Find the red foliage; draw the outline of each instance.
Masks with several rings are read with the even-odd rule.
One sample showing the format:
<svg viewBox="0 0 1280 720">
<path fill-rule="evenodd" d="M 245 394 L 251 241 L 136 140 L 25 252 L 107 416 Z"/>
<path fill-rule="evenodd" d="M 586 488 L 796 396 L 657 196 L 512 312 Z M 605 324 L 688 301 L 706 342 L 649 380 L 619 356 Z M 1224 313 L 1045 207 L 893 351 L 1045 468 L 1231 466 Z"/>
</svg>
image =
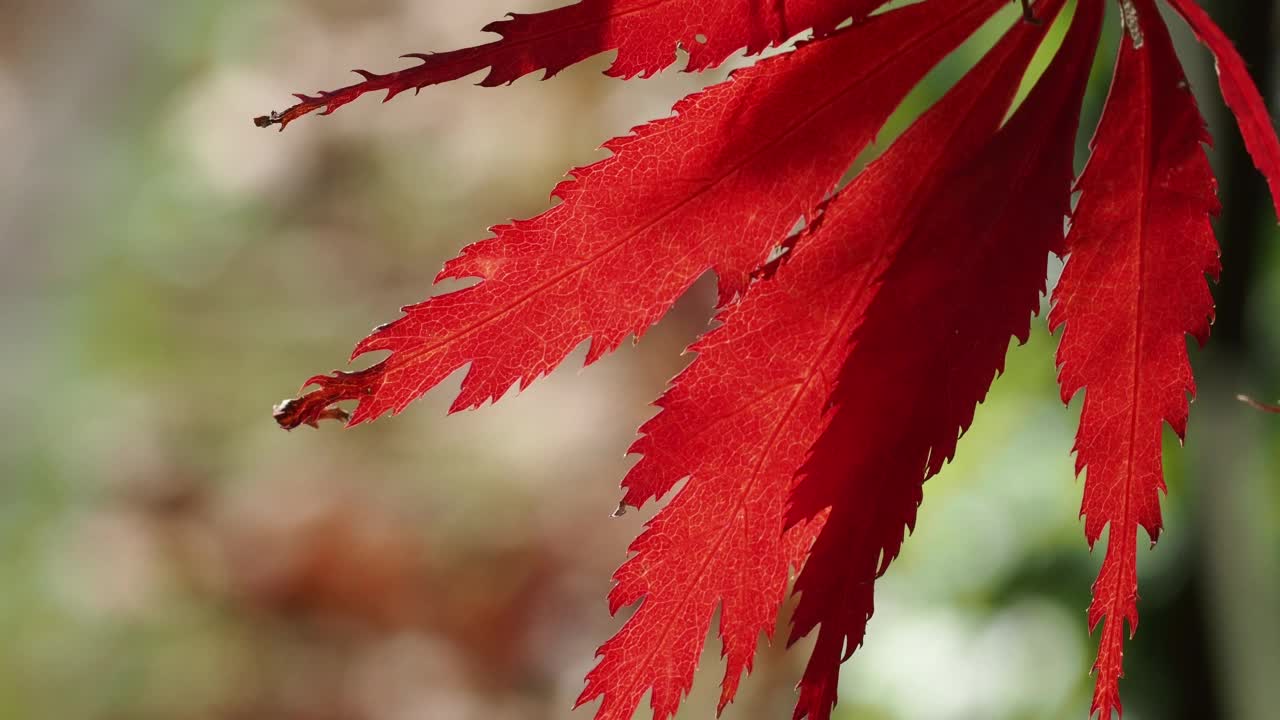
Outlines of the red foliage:
<svg viewBox="0 0 1280 720">
<path fill-rule="evenodd" d="M 1227 105 L 1236 117 L 1247 148 L 1258 168 L 1268 180 L 1278 215 L 1280 215 L 1280 143 L 1263 99 L 1249 75 L 1244 62 L 1230 41 L 1202 9 L 1191 0 L 1168 0 L 1170 5 L 1183 16 L 1197 36 L 1215 55 L 1222 92 Z"/>
<path fill-rule="evenodd" d="M 482 278 L 483 283 L 406 308 L 406 316 L 380 328 L 358 345 L 353 355 L 386 350 L 391 356 L 366 370 L 310 379 L 322 388 L 281 407 L 277 414 L 286 428 L 316 422 L 333 402 L 358 400 L 351 424 L 399 411 L 460 367 L 471 363 L 453 410 L 473 408 L 500 397 L 517 381 L 522 388 L 557 366 L 582 340 L 591 339 L 587 364 L 617 348 L 629 335 L 642 336 L 708 268 L 717 271 L 722 303 L 744 293 L 752 275 L 800 218 L 810 217 L 901 100 L 926 72 L 1002 5 L 1001 0 L 963 0 L 939 9 L 921 5 L 886 15 L 734 74 L 731 80 L 685 99 L 675 106 L 675 117 L 650 123 L 604 145 L 614 157 L 573 171 L 575 179 L 561 183 L 554 192 L 563 202 L 534 219 L 494 228 L 494 237 L 468 246 L 435 279 Z"/>
<path fill-rule="evenodd" d="M 481 86 L 503 85 L 542 69 L 546 79 L 568 67 L 600 53 L 616 50 L 618 54 L 607 74 L 623 79 L 651 75 L 675 63 L 677 46 L 689 52 L 686 70 L 693 72 L 715 67 L 743 47 L 752 55 L 809 29 L 823 36 L 845 20 L 864 18 L 889 0 L 613 0 L 582 0 L 575 4 L 536 14 L 511 14 L 509 19 L 490 23 L 483 30 L 501 35 L 501 39 L 479 46 L 439 53 L 418 53 L 402 56 L 420 61 L 417 66 L 385 74 L 355 70 L 365 81 L 333 91 L 323 91 L 313 96 L 296 94 L 300 102 L 283 112 L 257 118 L 254 122 L 263 128 L 278 124 L 283 128 L 301 116 L 320 110 L 326 115 L 367 93 L 385 91 L 384 102 L 409 89 L 418 90 L 488 69 Z"/>
<path fill-rule="evenodd" d="M 715 610 L 726 664 L 720 708 L 732 700 L 762 633 L 770 637 L 792 570 L 799 571 L 792 641 L 817 629 L 817 644 L 801 682 L 796 717 L 829 718 L 840 666 L 862 642 L 874 604 L 874 583 L 898 554 L 929 480 L 949 461 L 1003 363 L 1010 339 L 1027 340 L 1051 252 L 1070 256 L 1049 317 L 1051 328 L 1064 327 L 1059 356 L 1064 401 L 1085 389 L 1076 467 L 1088 470 L 1082 510 L 1090 546 L 1110 527 L 1089 625 L 1102 625 L 1093 713 L 1118 712 L 1124 623 L 1136 627 L 1136 532 L 1159 534 L 1162 424 L 1184 434 L 1192 382 L 1184 335 L 1206 340 L 1213 309 L 1206 280 L 1219 270 L 1209 219 L 1217 209 L 1215 183 L 1201 145 L 1209 140 L 1154 0 L 1119 0 L 1126 25 L 1110 95 L 1072 213 L 1073 146 L 1106 0 L 1079 0 L 1065 40 L 1025 101 L 1009 114 L 1015 92 L 1064 0 L 1040 0 L 1032 23 L 1016 19 L 984 59 L 880 157 L 834 196 L 839 179 L 921 77 L 1007 3 L 1003 0 L 931 0 L 875 15 L 879 0 L 584 0 L 574 5 L 492 24 L 500 41 L 420 59 L 421 65 L 316 96 L 258 123 L 283 125 L 316 109 L 327 113 L 375 89 L 392 96 L 489 68 L 484 85 L 499 85 L 542 68 L 547 76 L 601 51 L 618 50 L 610 76 L 647 75 L 673 64 L 677 45 L 689 51 L 688 70 L 711 68 L 740 48 L 752 54 L 810 28 L 816 38 L 678 103 L 674 114 L 606 144 L 613 157 L 578 170 L 554 191 L 562 203 L 536 218 L 503 226 L 447 264 L 437 279 L 478 278 L 478 285 L 429 298 L 360 343 L 352 355 L 390 350 L 388 358 L 366 369 L 310 378 L 317 389 L 276 409 L 284 428 L 347 416 L 336 404 L 355 400 L 352 425 L 399 411 L 462 366 L 470 366 L 452 410 L 475 408 L 554 369 L 582 340 L 591 339 L 588 363 L 647 331 L 707 269 L 718 273 L 723 324 L 694 345 L 698 360 L 675 380 L 631 451 L 643 456 L 625 479 L 623 504 L 638 507 L 688 480 L 630 548 L 634 555 L 616 572 L 610 610 L 641 603 L 634 616 L 602 647 L 579 703 L 602 698 L 597 718 L 630 718 L 647 692 L 656 720 L 672 716 L 688 691 Z M 1257 90 L 1228 40 L 1192 0 L 1168 0 L 1217 56 L 1224 96 L 1280 205 L 1280 146 Z"/>
<path fill-rule="evenodd" d="M 1218 209 L 1213 176 L 1201 144 L 1210 140 L 1153 0 L 1134 0 L 1138 18 L 1122 41 L 1111 93 L 1094 141 L 1090 161 L 1078 184 L 1081 195 L 1065 245 L 1071 258 L 1055 291 L 1051 327 L 1065 326 L 1058 357 L 1063 401 L 1086 388 L 1076 452 L 1077 471 L 1088 469 L 1082 508 L 1087 539 L 1092 546 L 1109 526 L 1107 550 L 1088 615 L 1091 629 L 1105 619 L 1097 664 L 1097 684 L 1092 709 L 1108 714 L 1120 708 L 1118 688 L 1123 650 L 1123 624 L 1137 628 L 1136 534 L 1140 524 L 1155 541 L 1160 529 L 1159 492 L 1163 491 L 1160 433 L 1167 421 L 1181 438 L 1185 434 L 1189 395 L 1196 391 L 1187 357 L 1186 334 L 1207 341 L 1214 308 L 1205 275 L 1218 276 L 1218 249 L 1208 220 Z"/>
<path fill-rule="evenodd" d="M 922 485 L 954 455 L 958 436 L 969 426 L 996 373 L 1001 372 L 1011 336 L 1025 342 L 1044 287 L 1047 255 L 1060 248 L 1063 219 L 1070 206 L 1073 142 L 1101 17 L 1097 5 L 1081 5 L 1061 52 L 1013 117 L 998 127 L 1040 38 L 1025 25 L 1015 29 L 883 158 L 883 183 L 903 191 L 889 213 L 872 205 L 844 221 L 850 235 L 870 227 L 873 246 L 894 254 L 879 273 L 878 290 L 863 312 L 832 399 L 836 406 L 828 428 L 817 442 L 793 498 L 792 519 L 809 518 L 829 508 L 829 517 L 795 586 L 800 594 L 792 640 L 821 626 L 813 655 L 802 682 L 797 717 L 827 718 L 836 700 L 837 666 L 861 644 L 873 607 L 874 582 L 898 553 L 922 499 Z M 862 186 L 861 179 L 845 191 L 855 198 L 886 188 Z M 927 171 L 916 187 L 901 188 L 913 169 Z M 969 222 L 975 207 L 983 207 L 983 223 Z M 1062 2 L 1046 3 L 1056 13 Z"/>
</svg>

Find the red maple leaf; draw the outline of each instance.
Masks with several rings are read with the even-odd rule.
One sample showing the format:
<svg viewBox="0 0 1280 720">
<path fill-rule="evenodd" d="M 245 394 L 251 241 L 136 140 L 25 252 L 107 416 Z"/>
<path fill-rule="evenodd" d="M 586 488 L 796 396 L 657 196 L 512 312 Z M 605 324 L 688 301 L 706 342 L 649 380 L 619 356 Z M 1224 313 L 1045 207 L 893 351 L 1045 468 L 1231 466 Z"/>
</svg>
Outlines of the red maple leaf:
<svg viewBox="0 0 1280 720">
<path fill-rule="evenodd" d="M 285 429 L 341 417 L 353 425 L 401 410 L 460 367 L 469 367 L 452 410 L 475 408 L 554 369 L 583 340 L 591 340 L 588 364 L 651 327 L 703 272 L 718 273 L 722 325 L 693 345 L 697 360 L 673 382 L 631 450 L 642 457 L 624 480 L 623 506 L 639 507 L 688 482 L 648 524 L 616 576 L 609 608 L 640 607 L 600 652 L 578 704 L 601 699 L 596 718 L 630 718 L 647 693 L 656 720 L 671 717 L 688 691 L 715 610 L 726 663 L 720 708 L 732 700 L 762 633 L 770 636 L 792 572 L 799 572 L 792 641 L 817 630 L 817 642 L 800 684 L 796 717 L 830 718 L 840 664 L 863 642 L 877 578 L 886 572 L 915 521 L 925 482 L 945 466 L 1003 364 L 1011 337 L 1025 342 L 1044 287 L 1047 255 L 1069 257 L 1049 315 L 1051 328 L 1064 328 L 1059 355 L 1063 400 L 1085 390 L 1076 469 L 1087 470 L 1082 513 L 1090 546 L 1110 529 L 1089 622 L 1102 627 L 1092 714 L 1118 713 L 1124 623 L 1137 627 L 1137 528 L 1160 532 L 1161 432 L 1166 421 L 1182 436 L 1193 386 L 1184 336 L 1206 340 L 1214 308 L 1206 281 L 1218 272 L 1218 252 L 1208 220 L 1217 210 L 1215 184 L 1202 147 L 1209 139 L 1154 0 L 1118 0 L 1127 31 L 1086 171 L 1073 183 L 1072 153 L 1106 0 L 1078 0 L 1064 41 L 1026 99 L 1014 109 L 1015 93 L 1065 0 L 1023 2 L 1025 13 L 950 92 L 842 190 L 838 180 L 919 80 L 1003 7 L 1008 0 L 930 0 L 880 13 L 881 0 L 582 0 L 575 5 L 493 23 L 494 43 L 419 58 L 419 65 L 315 96 L 257 122 L 284 125 L 317 109 L 326 114 L 371 91 L 393 96 L 489 68 L 484 85 L 499 85 L 540 69 L 548 76 L 602 51 L 619 53 L 608 74 L 623 78 L 659 72 L 686 48 L 691 72 L 715 66 L 740 49 L 755 53 L 809 30 L 813 38 L 676 104 L 673 115 L 605 144 L 613 157 L 577 170 L 554 191 L 563 202 L 535 218 L 503 226 L 447 264 L 437 279 L 478 278 L 472 287 L 429 298 L 358 344 L 353 355 L 390 350 L 390 356 L 366 369 L 310 378 L 317 389 L 277 406 L 276 419 Z M 1280 207 L 1280 143 L 1244 64 L 1223 34 L 1192 0 L 1167 0 L 1216 55 L 1223 94 Z"/>
</svg>

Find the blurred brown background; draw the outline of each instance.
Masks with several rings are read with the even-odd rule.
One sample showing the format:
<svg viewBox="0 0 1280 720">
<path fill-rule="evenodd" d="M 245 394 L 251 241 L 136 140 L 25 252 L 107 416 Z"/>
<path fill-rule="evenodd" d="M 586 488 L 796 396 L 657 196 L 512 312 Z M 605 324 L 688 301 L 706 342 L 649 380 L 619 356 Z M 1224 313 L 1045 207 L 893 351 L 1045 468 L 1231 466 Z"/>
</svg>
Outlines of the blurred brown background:
<svg viewBox="0 0 1280 720">
<path fill-rule="evenodd" d="M 705 282 L 645 342 L 580 371 L 581 354 L 527 392 L 475 413 L 443 417 L 452 391 L 442 387 L 398 418 L 353 430 L 279 432 L 269 409 L 310 374 L 338 366 L 358 337 L 426 294 L 440 263 L 495 223 L 539 213 L 564 170 L 602 157 L 594 148 L 712 79 L 674 72 L 626 84 L 602 77 L 603 57 L 545 83 L 529 77 L 508 88 L 437 87 L 382 107 L 372 98 L 277 134 L 253 128 L 251 117 L 286 105 L 289 93 L 349 83 L 348 68 L 390 69 L 401 52 L 446 49 L 487 39 L 477 28 L 505 12 L 546 10 L 553 0 L 300 0 L 284 1 L 0 0 L 0 401 L 0 718 L 76 720 L 450 720 L 566 718 L 597 646 L 620 624 L 605 611 L 609 577 L 648 512 L 611 520 L 631 438 L 707 317 L 711 299 Z M 1084 718 L 1093 648 L 1083 614 L 1097 562 L 1083 543 L 1070 450 L 1076 415 L 1058 404 L 1050 339 L 1040 323 L 1034 342 L 1018 351 L 962 446 L 959 462 L 930 484 L 918 531 L 883 585 L 868 644 L 845 668 L 841 720 Z M 1280 420 L 1234 402 L 1236 392 L 1280 398 L 1280 241 L 1265 192 L 1224 117 L 1207 56 L 1173 23 L 1214 132 L 1226 211 L 1219 225 L 1227 266 L 1212 349 L 1195 354 L 1202 384 L 1185 451 L 1170 442 L 1166 536 L 1142 561 L 1142 627 L 1127 655 L 1126 718 L 1276 718 L 1280 691 Z M 787 718 L 804 653 L 766 650 L 728 719 Z M 1208 1 L 1272 95 L 1277 34 L 1270 2 Z M 978 55 L 978 41 L 933 75 L 892 125 L 897 130 Z M 713 640 L 684 718 L 712 718 L 719 646 Z M 1110 66 L 1113 26 L 1087 115 L 1095 118 Z"/>
</svg>

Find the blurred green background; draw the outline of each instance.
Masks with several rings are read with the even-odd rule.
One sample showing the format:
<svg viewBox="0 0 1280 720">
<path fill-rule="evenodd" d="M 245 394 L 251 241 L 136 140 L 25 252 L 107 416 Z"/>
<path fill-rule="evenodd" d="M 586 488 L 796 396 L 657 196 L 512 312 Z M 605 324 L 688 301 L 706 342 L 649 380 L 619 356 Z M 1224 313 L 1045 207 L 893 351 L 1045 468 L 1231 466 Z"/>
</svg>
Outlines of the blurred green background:
<svg viewBox="0 0 1280 720">
<path fill-rule="evenodd" d="M 705 281 L 642 343 L 581 371 L 581 354 L 524 394 L 446 421 L 448 383 L 398 418 L 353 430 L 279 432 L 269 410 L 309 375 L 339 365 L 357 339 L 427 293 L 440 263 L 495 223 L 539 213 L 564 170 L 602 157 L 595 148 L 726 71 L 622 83 L 602 77 L 603 57 L 542 83 L 532 77 L 496 90 L 455 83 L 381 106 L 372 98 L 277 134 L 253 128 L 251 117 L 286 105 L 289 93 L 346 84 L 348 67 L 395 68 L 397 54 L 484 42 L 478 27 L 506 12 L 548 9 L 552 0 L 293 0 L 154 3 L 138 0 L 0 1 L 0 359 L 0 473 L 0 718 L 75 720 L 357 720 L 566 718 L 597 646 L 620 624 L 605 609 L 610 576 L 649 511 L 610 520 L 629 461 L 621 456 L 667 380 L 689 360 L 679 353 L 707 324 L 712 289 Z M 1085 718 L 1093 650 L 1083 612 L 1099 558 L 1085 548 L 1070 452 L 1078 403 L 1064 410 L 1054 388 L 1053 342 L 1040 319 L 1032 343 L 1017 350 L 951 468 L 928 485 L 918 531 L 880 588 L 868 643 L 845 668 L 841 720 Z M 1176 21 L 1175 34 L 1213 130 L 1225 212 L 1218 224 L 1226 261 L 1214 342 L 1194 357 L 1201 385 L 1185 450 L 1168 443 L 1167 534 L 1140 559 L 1142 626 L 1127 655 L 1126 718 L 1280 718 L 1280 420 L 1235 402 L 1236 392 L 1280 398 L 1280 240 L 1265 191 L 1225 117 L 1208 58 Z M 1253 0 L 1205 2 L 1241 46 L 1266 93 L 1274 96 L 1277 38 L 1272 4 Z M 788 718 L 805 652 L 768 649 L 727 719 Z M 886 141 L 978 56 L 982 41 L 969 44 L 914 93 Z M 719 645 L 714 640 L 683 719 L 713 717 Z M 1116 33 L 1112 17 L 1086 117 L 1095 118 L 1105 90 Z"/>
</svg>

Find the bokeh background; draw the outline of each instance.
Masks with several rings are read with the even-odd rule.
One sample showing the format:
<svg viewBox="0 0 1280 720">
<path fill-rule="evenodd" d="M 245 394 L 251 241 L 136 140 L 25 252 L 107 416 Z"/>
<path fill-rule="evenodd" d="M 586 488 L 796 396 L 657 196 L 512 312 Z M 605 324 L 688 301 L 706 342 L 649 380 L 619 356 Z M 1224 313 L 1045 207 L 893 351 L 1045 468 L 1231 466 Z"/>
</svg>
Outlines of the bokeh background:
<svg viewBox="0 0 1280 720">
<path fill-rule="evenodd" d="M 397 54 L 483 42 L 479 27 L 505 12 L 546 10 L 554 0 L 244 0 L 157 2 L 142 0 L 0 0 L 0 358 L 0 718 L 66 720 L 438 720 L 567 718 L 596 646 L 620 625 L 605 610 L 609 578 L 649 511 L 611 520 L 631 438 L 667 381 L 690 359 L 680 352 L 707 324 L 712 298 L 705 281 L 642 343 L 582 371 L 580 353 L 551 377 L 489 409 L 447 418 L 448 383 L 398 418 L 343 433 L 336 425 L 286 435 L 273 425 L 270 407 L 310 374 L 339 366 L 356 339 L 427 293 L 440 263 L 493 224 L 542 211 L 549 190 L 567 169 L 602 157 L 595 148 L 726 71 L 622 83 L 602 77 L 602 57 L 544 83 L 532 77 L 496 90 L 455 83 L 383 106 L 368 98 L 329 118 L 305 118 L 282 135 L 253 128 L 251 117 L 287 105 L 288 93 L 346 84 L 348 67 L 395 68 Z M 1084 608 L 1098 561 L 1083 541 L 1070 453 L 1078 402 L 1064 410 L 1054 389 L 1053 341 L 1039 320 L 1032 343 L 1017 350 L 951 468 L 929 484 L 917 532 L 882 585 L 868 644 L 845 668 L 841 720 L 1085 718 L 1091 684 Z M 1214 342 L 1194 356 L 1202 386 L 1185 450 L 1169 439 L 1165 538 L 1140 558 L 1142 628 L 1127 653 L 1126 718 L 1277 718 L 1280 698 L 1280 420 L 1235 402 L 1237 392 L 1280 398 L 1280 239 L 1265 192 L 1223 111 L 1207 56 L 1175 21 L 1176 34 L 1215 137 L 1225 211 L 1218 225 L 1226 262 Z M 1275 98 L 1277 38 L 1273 4 L 1256 0 L 1205 2 L 1241 46 L 1265 92 Z M 787 718 L 805 653 L 768 649 L 727 719 Z M 884 134 L 887 141 L 976 58 L 994 27 L 932 74 Z M 711 641 L 695 692 L 680 718 L 712 718 L 719 644 Z M 1086 118 L 1097 117 L 1117 33 L 1113 16 Z"/>
</svg>

